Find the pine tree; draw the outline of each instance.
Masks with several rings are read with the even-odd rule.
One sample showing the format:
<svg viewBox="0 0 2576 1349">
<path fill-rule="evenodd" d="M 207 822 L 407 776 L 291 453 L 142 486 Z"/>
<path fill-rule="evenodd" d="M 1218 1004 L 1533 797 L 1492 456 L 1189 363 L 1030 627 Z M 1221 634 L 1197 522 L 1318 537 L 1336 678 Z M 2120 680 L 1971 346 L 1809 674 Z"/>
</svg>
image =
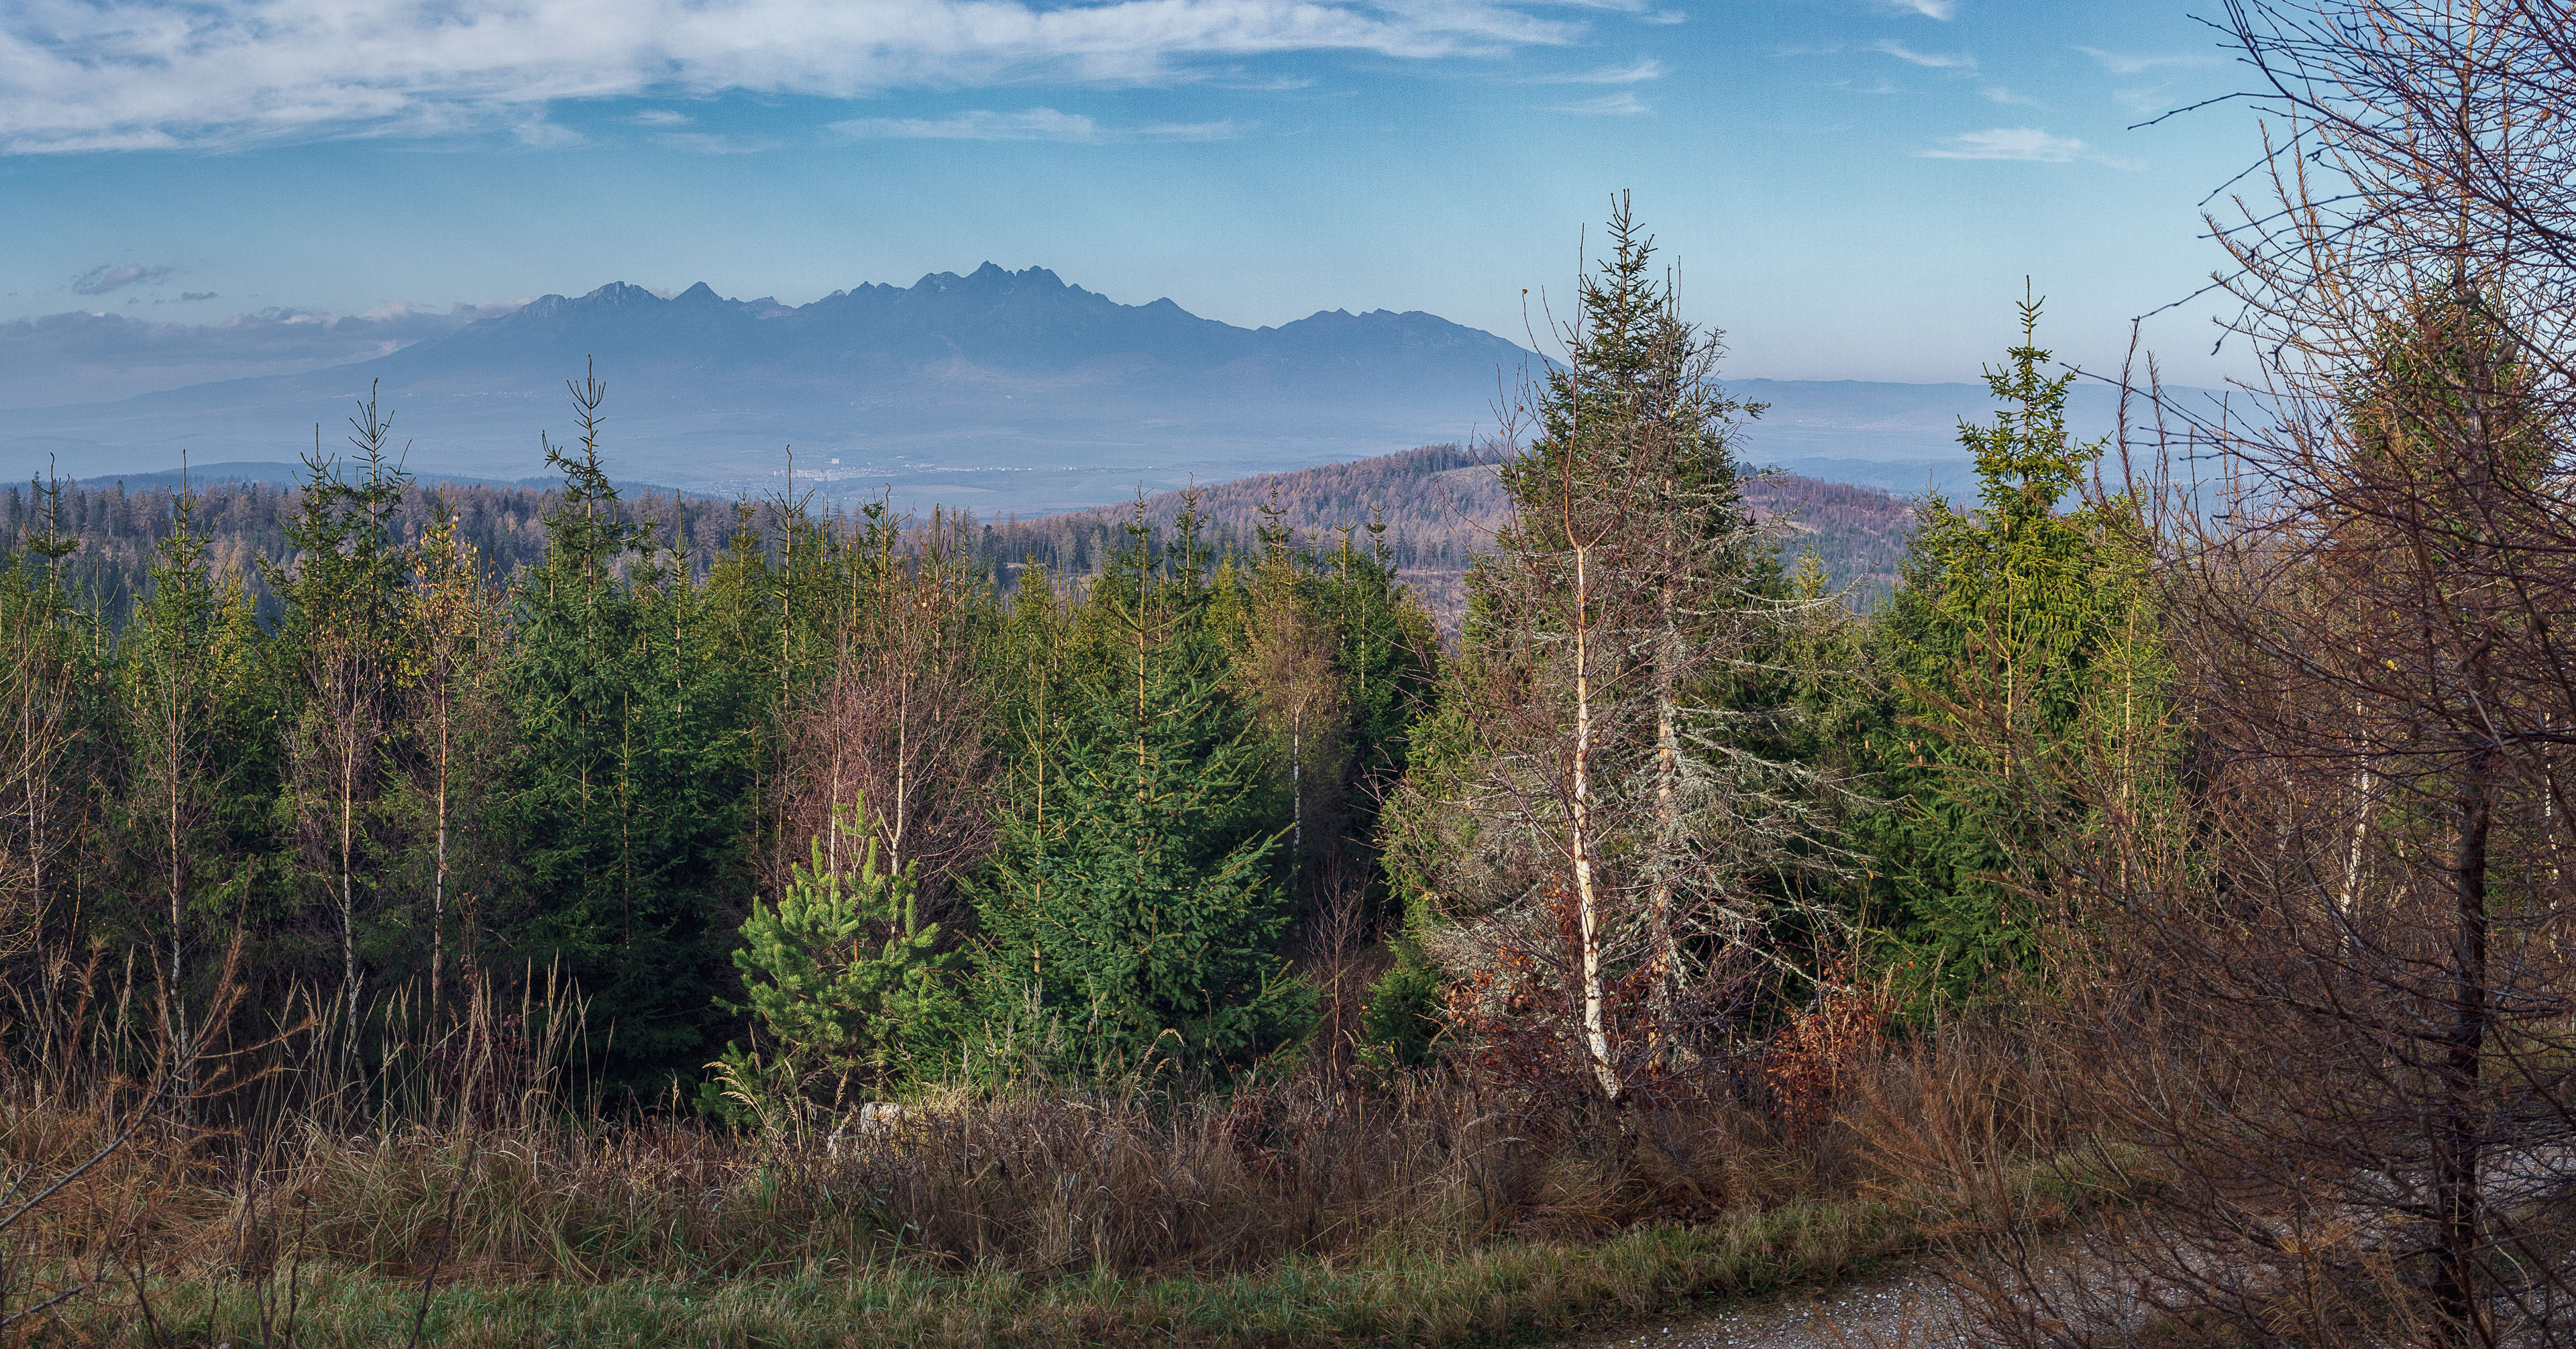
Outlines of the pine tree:
<svg viewBox="0 0 2576 1349">
<path fill-rule="evenodd" d="M 762 1111 L 783 1103 L 760 1099 L 765 1083 L 783 1083 L 800 1103 L 828 1082 L 827 1103 L 835 1112 L 849 1104 L 852 1086 L 882 1087 L 909 1072 L 919 1052 L 934 1049 L 953 999 L 938 979 L 949 962 L 940 949 L 940 925 L 920 922 L 914 867 L 883 868 L 875 832 L 849 822 L 867 808 L 863 799 L 830 825 L 843 836 L 837 866 L 820 836 L 810 841 L 810 862 L 796 864 L 773 904 L 755 899 L 731 960 L 743 977 L 748 1010 L 774 1051 L 767 1066 L 749 1052 L 728 1046 L 725 1075 Z"/>
</svg>

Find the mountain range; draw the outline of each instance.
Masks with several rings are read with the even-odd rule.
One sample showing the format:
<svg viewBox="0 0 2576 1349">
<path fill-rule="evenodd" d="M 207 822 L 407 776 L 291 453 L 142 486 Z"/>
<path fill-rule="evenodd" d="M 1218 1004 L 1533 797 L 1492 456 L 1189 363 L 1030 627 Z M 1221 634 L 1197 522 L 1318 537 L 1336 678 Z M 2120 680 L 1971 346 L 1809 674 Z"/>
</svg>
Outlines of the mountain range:
<svg viewBox="0 0 2576 1349">
<path fill-rule="evenodd" d="M 1338 461 L 1491 432 L 1500 400 L 1541 367 L 1538 356 L 1503 338 L 1425 313 L 1324 311 L 1277 327 L 1245 328 L 1195 316 L 1168 299 L 1123 305 L 1035 267 L 1013 272 L 989 262 L 969 274 L 934 273 L 907 287 L 868 283 L 800 306 L 720 297 L 703 282 L 672 296 L 617 282 L 576 297 L 550 295 L 367 359 L 311 370 L 190 384 L 112 401 L 0 410 L 0 472 L 20 477 L 54 463 L 67 476 L 87 479 L 176 468 L 183 449 L 194 462 L 283 462 L 316 442 L 338 448 L 353 406 L 374 390 L 417 472 L 513 481 L 544 473 L 538 433 L 562 445 L 575 422 L 565 381 L 594 370 L 607 386 L 603 451 L 617 476 L 713 493 L 766 493 L 793 485 L 843 499 L 890 490 L 901 507 L 960 506 L 988 516 L 1076 508 L 1181 486 Z M 1814 477 L 1914 491 L 1964 480 L 1955 424 L 1992 406 L 1979 386 L 1742 380 L 1733 392 L 1771 408 L 1745 439 L 1746 457 Z M 2079 387 L 2074 420 L 2083 431 L 2108 424 L 2109 391 Z M 23 348 L 49 331 L 21 320 Z"/>
</svg>

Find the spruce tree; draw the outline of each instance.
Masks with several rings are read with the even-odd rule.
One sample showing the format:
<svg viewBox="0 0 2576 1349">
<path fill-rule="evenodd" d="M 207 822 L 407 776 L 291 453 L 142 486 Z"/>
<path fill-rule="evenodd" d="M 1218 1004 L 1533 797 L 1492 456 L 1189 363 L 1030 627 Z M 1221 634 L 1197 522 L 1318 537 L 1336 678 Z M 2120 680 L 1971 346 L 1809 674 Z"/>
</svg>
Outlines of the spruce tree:
<svg viewBox="0 0 2576 1349">
<path fill-rule="evenodd" d="M 2002 410 L 1989 425 L 1961 424 L 1960 440 L 1975 456 L 1980 487 L 1978 508 L 1967 510 L 1937 496 L 1927 505 L 1898 591 L 1866 639 L 1890 692 L 1847 731 L 1885 804 L 1857 820 L 1856 839 L 1873 857 L 1873 919 L 1891 930 L 1919 985 L 1950 1000 L 1991 995 L 2005 975 L 2035 970 L 2037 913 L 2029 903 L 2038 843 L 2047 831 L 2071 827 L 2052 804 L 2049 762 L 2074 745 L 2088 707 L 2125 696 L 2137 725 L 2156 696 L 2156 656 L 2144 597 L 2142 554 L 2119 530 L 2121 510 L 2074 501 L 2106 442 L 2075 442 L 2066 430 L 2064 405 L 2075 374 L 2046 375 L 2050 352 L 2035 345 L 2040 302 L 2022 303 L 2023 341 L 1985 379 Z"/>
<path fill-rule="evenodd" d="M 1608 252 L 1581 282 L 1577 313 L 1561 334 L 1566 355 L 1516 408 L 1535 432 L 1500 467 L 1513 516 L 1468 574 L 1469 610 L 1441 712 L 1414 732 L 1409 777 L 1389 832 L 1396 875 L 1412 897 L 1416 939 L 1446 967 L 1483 1049 L 1525 1071 L 1556 1073 L 1609 1101 L 1689 1057 L 1688 1039 L 1726 1031 L 1724 1012 L 1751 963 L 1798 957 L 1776 938 L 1827 921 L 1776 878 L 1814 829 L 1815 775 L 1780 751 L 1785 698 L 1770 686 L 1771 651 L 1793 616 L 1764 530 L 1743 505 L 1735 436 L 1757 409 L 1731 397 L 1717 379 L 1720 336 L 1685 319 L 1624 199 L 1614 202 Z"/>
<path fill-rule="evenodd" d="M 290 903 L 275 881 L 294 868 L 277 854 L 273 813 L 285 776 L 265 643 L 239 576 L 215 571 L 207 540 L 193 520 L 198 498 L 183 486 L 173 499 L 172 530 L 160 540 L 145 592 L 116 644 L 118 729 L 127 768 L 112 822 L 123 844 L 127 906 L 116 925 L 151 943 L 166 988 L 165 1025 L 182 1051 L 196 1042 L 189 1004 L 209 992 L 215 953 L 235 934 L 248 940 L 249 966 L 287 978 L 319 971 L 290 949 L 271 948 Z"/>
<path fill-rule="evenodd" d="M 290 560 L 269 569 L 269 584 L 285 605 L 275 652 L 298 704 L 290 730 L 293 781 L 287 805 L 301 837 L 304 867 L 337 934 L 344 1015 L 355 1026 L 365 977 L 359 939 L 361 907 L 371 908 L 378 881 L 375 800 L 387 767 L 385 750 L 399 665 L 397 628 L 407 567 L 391 528 L 409 478 L 388 456 L 390 426 L 372 392 L 352 422 L 359 472 L 354 480 L 317 446 L 307 456 L 297 513 L 285 526 Z"/>
<path fill-rule="evenodd" d="M 83 542 L 63 522 L 61 482 L 31 482 L 31 494 L 44 519 L 24 533 L 22 557 L 0 557 L 0 960 L 35 946 L 57 901 L 74 897 L 81 858 L 76 848 L 89 821 L 89 799 L 76 785 L 83 768 L 95 768 L 101 650 L 65 588 L 60 566 Z"/>
<path fill-rule="evenodd" d="M 711 613 L 679 558 L 661 566 L 640 552 L 647 540 L 629 517 L 599 458 L 602 384 L 592 378 L 574 386 L 583 432 L 577 450 L 545 449 L 565 484 L 546 520 L 549 553 L 515 588 L 517 633 L 503 677 L 521 721 L 508 813 L 527 892 L 510 931 L 520 956 L 571 975 L 587 998 L 588 1029 L 611 1081 L 651 1092 L 698 1070 L 714 1047 L 716 975 L 725 965 L 718 918 L 743 889 L 761 706 L 746 662 L 709 659 L 710 627 L 725 626 L 728 615 Z"/>
<path fill-rule="evenodd" d="M 1277 948 L 1291 912 L 1279 869 L 1286 822 L 1261 807 L 1271 770 L 1242 701 L 1226 687 L 1226 649 L 1208 623 L 1207 556 L 1186 513 L 1169 548 L 1159 549 L 1142 514 L 1077 613 L 1078 648 L 1030 702 L 1038 718 L 1023 729 L 1022 794 L 1003 823 L 997 856 L 970 887 L 983 928 L 979 958 L 989 1003 L 1007 1015 L 1032 1006 L 1081 1037 L 1098 1064 L 1155 1058 L 1243 1060 L 1278 1043 L 1302 1024 L 1310 998 L 1285 973 Z"/>
</svg>

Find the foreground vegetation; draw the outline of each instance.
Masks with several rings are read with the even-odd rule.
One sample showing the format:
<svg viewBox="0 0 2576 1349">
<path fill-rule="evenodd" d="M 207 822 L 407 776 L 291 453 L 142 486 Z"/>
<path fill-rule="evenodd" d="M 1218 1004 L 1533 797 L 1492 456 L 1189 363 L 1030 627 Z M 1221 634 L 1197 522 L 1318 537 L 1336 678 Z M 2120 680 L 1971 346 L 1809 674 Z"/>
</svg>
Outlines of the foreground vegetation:
<svg viewBox="0 0 2576 1349">
<path fill-rule="evenodd" d="M 438 1047 L 389 1059 L 368 1119 L 293 1098 L 285 1078 L 328 1068 L 306 1061 L 234 1098 L 280 1113 L 220 1127 L 192 1123 L 137 1084 L 120 1098 L 71 1073 L 19 1081 L 6 1095 L 13 1156 L 73 1183 L 9 1225 L 9 1285 L 23 1307 L 87 1285 L 84 1293 L 21 1326 L 35 1344 L 474 1344 L 1173 1343 L 1493 1343 L 1849 1274 L 1974 1218 L 1972 1203 L 1918 1164 L 1925 1151 L 1998 1149 L 2014 1158 L 2024 1205 L 2056 1211 L 2095 1202 L 2034 1165 L 2073 1137 L 2044 1079 L 2066 1066 L 2028 1061 L 1999 1037 L 1961 1036 L 1942 1059 L 1882 1051 L 1852 1065 L 1835 1120 L 1788 1131 L 1745 1098 L 1676 1100 L 1608 1122 L 1574 1109 L 1538 1118 L 1442 1072 L 1375 1083 L 1243 1080 L 1226 1093 L 1030 1080 L 1007 1089 L 935 1092 L 885 1128 L 806 1139 L 713 1132 L 681 1119 L 604 1120 L 553 1101 L 561 1070 L 463 1045 L 464 1076 L 437 1080 Z"/>
</svg>

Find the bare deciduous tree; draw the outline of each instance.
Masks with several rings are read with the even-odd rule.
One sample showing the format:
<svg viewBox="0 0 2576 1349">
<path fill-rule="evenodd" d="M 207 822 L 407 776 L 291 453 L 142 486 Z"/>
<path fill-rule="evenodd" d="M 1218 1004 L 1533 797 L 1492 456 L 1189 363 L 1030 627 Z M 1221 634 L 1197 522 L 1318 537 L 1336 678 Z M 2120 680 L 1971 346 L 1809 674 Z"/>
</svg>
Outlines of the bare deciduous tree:
<svg viewBox="0 0 2576 1349">
<path fill-rule="evenodd" d="M 862 799 L 889 871 L 915 867 L 923 897 L 936 912 L 957 876 L 980 860 L 993 839 L 988 797 L 993 761 L 966 620 L 979 578 L 964 547 L 963 523 L 943 515 L 916 532 L 871 513 L 850 545 L 855 556 L 846 570 L 851 592 L 834 646 L 832 671 L 807 694 L 785 730 L 779 804 L 782 837 L 824 840 L 827 869 L 844 865 L 832 819 Z"/>
<path fill-rule="evenodd" d="M 2237 266 L 2221 280 L 2243 306 L 2229 328 L 2261 356 L 2263 376 L 2224 421 L 2163 403 L 2163 460 L 2221 463 L 2218 482 L 2149 484 L 2132 502 L 2163 501 L 2163 596 L 2193 750 L 2178 777 L 2156 784 L 2098 754 L 2089 778 L 2069 784 L 2116 827 L 2058 850 L 2051 875 L 2105 924 L 2069 937 L 2071 968 L 2104 975 L 2071 990 L 2059 1031 L 2101 1066 L 2095 1085 L 2121 1142 L 2142 1145 L 2156 1183 L 2092 1263 L 2130 1291 L 2107 1302 L 2021 1263 L 1994 1328 L 2014 1343 L 2089 1343 L 2148 1304 L 2179 1314 L 2181 1333 L 2224 1343 L 2542 1344 L 2575 1341 L 2576 983 L 2564 873 L 2570 729 L 2576 726 L 2576 496 L 2571 496 L 2576 258 L 2565 247 L 2576 90 L 2565 78 L 2567 7 L 2474 0 L 2318 0 L 2231 5 L 2224 25 L 2263 80 L 2269 193 L 2215 228 Z"/>
</svg>

